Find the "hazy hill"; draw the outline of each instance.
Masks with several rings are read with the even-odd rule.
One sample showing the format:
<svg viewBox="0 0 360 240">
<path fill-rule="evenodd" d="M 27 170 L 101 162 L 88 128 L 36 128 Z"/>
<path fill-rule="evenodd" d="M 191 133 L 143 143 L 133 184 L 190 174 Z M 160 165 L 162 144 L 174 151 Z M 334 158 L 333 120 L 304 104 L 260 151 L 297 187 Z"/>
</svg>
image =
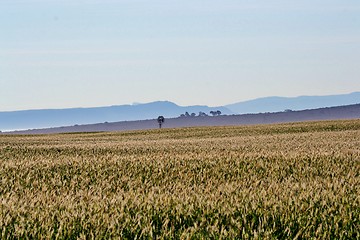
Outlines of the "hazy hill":
<svg viewBox="0 0 360 240">
<path fill-rule="evenodd" d="M 356 119 L 360 119 L 360 104 L 352 105 L 336 107 L 307 110 L 287 112 L 249 114 L 237 115 L 219 116 L 213 117 L 209 116 L 205 117 L 183 117 L 168 119 L 167 118 L 163 126 L 165 128 L 193 127 L 198 126 L 219 126 L 261 124 L 267 124 L 291 122 L 313 121 L 324 120 Z M 38 134 L 59 133 L 82 132 L 122 131 L 133 130 L 157 129 L 158 125 L 156 119 L 149 119 L 151 120 L 132 121 L 105 123 L 93 124 L 54 128 L 15 132 L 18 134 Z"/>
<path fill-rule="evenodd" d="M 290 98 L 284 97 L 268 97 L 251 100 L 228 105 L 224 106 L 232 111 L 239 114 L 267 112 L 278 112 L 286 110 L 286 109 L 297 110 L 313 109 L 320 108 L 336 106 L 347 105 L 360 103 L 360 92 L 355 92 L 350 94 L 337 95 L 321 96 L 303 96 Z"/>
<path fill-rule="evenodd" d="M 106 107 L 86 108 L 60 109 L 36 110 L 17 111 L 9 112 L 0 112 L 0 130 L 4 131 L 6 130 L 43 128 L 85 124 L 108 122 L 129 121 L 134 120 L 153 119 L 160 115 L 167 117 L 165 118 L 177 117 L 186 112 L 198 114 L 200 111 L 208 113 L 215 110 L 219 110 L 226 114 L 232 113 L 226 107 L 191 106 L 183 107 L 167 101 L 159 101 L 145 104 L 127 105 L 114 106 Z"/>
<path fill-rule="evenodd" d="M 7 112 L 0 112 L 0 131 L 6 131 L 20 129 L 24 129 L 47 128 L 65 126 L 91 124 L 109 122 L 131 121 L 140 120 L 153 119 L 162 114 L 166 118 L 175 118 L 186 112 L 199 114 L 200 111 L 207 113 L 211 111 L 220 110 L 224 114 L 231 114 L 235 113 L 239 114 L 256 113 L 281 112 L 289 108 L 294 111 L 299 110 L 314 109 L 327 107 L 347 105 L 360 103 L 360 92 L 355 92 L 350 94 L 325 96 L 304 96 L 292 98 L 280 97 L 267 97 L 228 105 L 224 107 L 192 106 L 183 107 L 167 101 L 161 101 L 144 104 L 111 106 L 109 107 L 83 108 L 63 109 L 37 110 L 31 110 Z"/>
</svg>

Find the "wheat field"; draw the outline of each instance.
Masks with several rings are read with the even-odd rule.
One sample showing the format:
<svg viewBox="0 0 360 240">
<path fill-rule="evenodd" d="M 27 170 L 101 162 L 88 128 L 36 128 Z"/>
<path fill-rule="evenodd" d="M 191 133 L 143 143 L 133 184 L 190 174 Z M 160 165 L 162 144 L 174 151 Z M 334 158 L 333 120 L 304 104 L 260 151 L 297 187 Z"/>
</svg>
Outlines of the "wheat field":
<svg viewBox="0 0 360 240">
<path fill-rule="evenodd" d="M 0 239 L 360 239 L 360 120 L 349 120 L 250 126 L 171 129 L 109 133 L 91 133 L 40 135 L 0 135 Z"/>
</svg>

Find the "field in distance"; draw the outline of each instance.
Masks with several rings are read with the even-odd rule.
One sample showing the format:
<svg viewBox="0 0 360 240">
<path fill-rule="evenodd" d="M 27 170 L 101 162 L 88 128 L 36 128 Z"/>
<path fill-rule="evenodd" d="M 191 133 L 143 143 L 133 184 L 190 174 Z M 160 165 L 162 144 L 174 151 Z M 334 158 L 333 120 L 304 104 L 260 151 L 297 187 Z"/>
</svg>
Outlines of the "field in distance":
<svg viewBox="0 0 360 240">
<path fill-rule="evenodd" d="M 0 135 L 0 235 L 2 239 L 24 238 L 49 239 L 103 238 L 140 239 L 158 238 L 163 239 L 216 239 L 221 238 L 254 239 L 360 239 L 360 120 L 348 120 L 253 126 L 185 128 L 111 133 L 95 133 L 44 135 Z"/>
</svg>

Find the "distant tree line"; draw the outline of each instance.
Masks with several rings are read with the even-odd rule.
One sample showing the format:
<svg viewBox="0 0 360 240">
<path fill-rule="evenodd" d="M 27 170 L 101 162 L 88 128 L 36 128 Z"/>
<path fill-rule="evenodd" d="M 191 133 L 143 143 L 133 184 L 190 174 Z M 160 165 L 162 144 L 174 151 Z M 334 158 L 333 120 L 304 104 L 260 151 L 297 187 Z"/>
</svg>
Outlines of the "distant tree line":
<svg viewBox="0 0 360 240">
<path fill-rule="evenodd" d="M 211 114 L 214 116 L 219 116 L 223 113 L 222 112 L 218 110 L 216 111 L 210 111 L 210 115 Z"/>
<path fill-rule="evenodd" d="M 196 116 L 200 117 L 204 117 L 209 116 L 207 113 L 203 112 L 200 111 L 198 114 L 194 113 L 185 112 L 185 114 L 181 114 L 180 117 L 196 117 Z M 222 112 L 218 110 L 216 111 L 210 111 L 210 115 L 215 116 L 219 116 L 223 113 Z"/>
<path fill-rule="evenodd" d="M 180 117 L 203 117 L 210 116 L 206 113 L 201 111 L 198 114 L 198 115 L 194 113 L 185 112 L 185 114 L 181 114 Z M 159 116 L 157 119 L 158 125 L 159 123 L 159 127 L 161 130 L 163 123 L 164 125 L 165 120 L 164 116 Z M 219 116 L 223 113 L 222 112 L 218 110 L 216 111 L 210 111 L 210 114 L 213 116 Z M 106 121 L 105 123 L 107 123 Z M 76 124 L 75 126 L 77 126 Z"/>
</svg>

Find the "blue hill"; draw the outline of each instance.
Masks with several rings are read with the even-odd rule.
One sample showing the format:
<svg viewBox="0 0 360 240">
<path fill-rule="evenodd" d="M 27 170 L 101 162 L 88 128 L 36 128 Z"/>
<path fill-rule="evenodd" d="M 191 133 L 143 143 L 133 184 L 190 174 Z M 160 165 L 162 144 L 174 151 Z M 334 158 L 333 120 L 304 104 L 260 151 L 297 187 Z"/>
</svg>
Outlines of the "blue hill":
<svg viewBox="0 0 360 240">
<path fill-rule="evenodd" d="M 186 112 L 198 114 L 200 111 L 208 113 L 215 110 L 220 110 L 225 114 L 229 114 L 232 112 L 224 107 L 192 106 L 179 106 L 174 103 L 166 101 L 159 101 L 145 104 L 127 105 L 112 106 L 106 107 L 84 108 L 60 109 L 31 110 L 7 112 L 0 112 L 0 130 L 4 131 L 11 130 L 22 129 L 43 128 L 65 126 L 106 122 L 130 121 L 137 120 L 153 119 L 159 117 L 157 116 L 162 115 L 166 118 L 177 117 Z"/>
<path fill-rule="evenodd" d="M 349 94 L 338 95 L 320 96 L 303 96 L 290 98 L 284 97 L 268 97 L 247 101 L 237 103 L 224 106 L 234 112 L 240 114 L 252 113 L 271 112 L 278 112 L 283 111 L 288 109 L 295 110 L 315 109 L 320 108 L 338 106 L 348 105 L 360 103 L 360 92 L 356 92 Z"/>
</svg>

